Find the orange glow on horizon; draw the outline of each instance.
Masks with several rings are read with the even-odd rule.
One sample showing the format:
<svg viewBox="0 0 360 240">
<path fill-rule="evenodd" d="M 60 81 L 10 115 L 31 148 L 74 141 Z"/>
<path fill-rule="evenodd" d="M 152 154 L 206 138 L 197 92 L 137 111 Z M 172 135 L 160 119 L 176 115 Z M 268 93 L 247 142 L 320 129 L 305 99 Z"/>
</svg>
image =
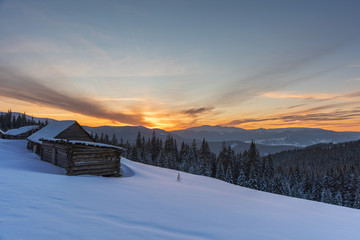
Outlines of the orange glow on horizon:
<svg viewBox="0 0 360 240">
<path fill-rule="evenodd" d="M 270 123 L 247 123 L 235 125 L 226 125 L 232 127 L 236 127 L 245 129 L 250 130 L 262 128 L 266 129 L 279 128 L 288 128 L 292 127 L 305 128 L 321 128 L 326 130 L 339 131 L 360 131 L 360 126 L 358 123 L 349 121 L 347 124 L 337 124 L 325 123 L 321 124 L 308 123 L 308 124 L 300 122 L 295 123 L 291 124 L 285 124 L 280 121 L 273 121 Z M 59 120 L 76 120 L 80 125 L 93 127 L 104 126 L 132 126 L 132 125 L 115 122 L 110 120 L 91 117 L 86 116 L 78 114 L 74 114 L 70 113 L 66 114 L 62 113 L 54 114 L 35 114 L 27 110 L 26 115 L 33 116 L 39 118 L 45 118 Z M 192 124 L 178 124 L 178 120 L 176 121 L 169 119 L 166 123 L 162 120 L 157 120 L 159 119 L 149 117 L 145 117 L 145 120 L 150 124 L 143 126 L 152 129 L 160 128 L 166 131 L 170 131 L 179 130 L 191 127 L 196 127 L 206 125 L 217 126 L 215 125 L 226 126 L 223 121 L 217 121 L 209 123 L 190 125 Z M 17 111 L 12 109 L 13 112 L 20 112 L 22 111 Z M 2 110 L 2 112 L 7 112 L 7 110 Z"/>
<path fill-rule="evenodd" d="M 193 116 L 185 115 L 182 112 L 168 113 L 165 109 L 162 113 L 160 110 L 154 111 L 150 111 L 142 112 L 145 122 L 144 126 L 151 129 L 158 128 L 168 131 L 178 130 L 205 125 L 216 125 L 237 127 L 250 130 L 253 129 L 263 128 L 267 129 L 276 128 L 301 127 L 308 128 L 319 128 L 336 131 L 360 131 L 360 125 L 356 118 L 352 119 L 347 119 L 339 121 L 298 121 L 286 122 L 286 120 L 272 119 L 274 117 L 280 118 L 286 114 L 292 114 L 290 113 L 284 113 L 276 115 L 264 116 L 253 116 L 254 121 L 245 122 L 238 124 L 229 124 L 232 120 L 236 119 L 236 115 L 229 116 L 227 115 L 206 117 L 206 115 L 201 118 L 197 118 Z M 41 106 L 17 100 L 11 99 L 0 98 L 0 101 L 5 105 L 9 107 L 5 109 L 1 109 L 2 112 L 7 112 L 10 108 L 14 112 L 26 113 L 27 115 L 39 118 L 46 118 L 58 120 L 77 120 L 81 125 L 93 127 L 102 126 L 133 126 L 129 124 L 125 124 L 111 120 L 92 117 L 74 113 L 64 110 Z M 270 121 L 265 119 L 270 117 Z M 246 116 L 250 114 L 243 114 Z"/>
</svg>

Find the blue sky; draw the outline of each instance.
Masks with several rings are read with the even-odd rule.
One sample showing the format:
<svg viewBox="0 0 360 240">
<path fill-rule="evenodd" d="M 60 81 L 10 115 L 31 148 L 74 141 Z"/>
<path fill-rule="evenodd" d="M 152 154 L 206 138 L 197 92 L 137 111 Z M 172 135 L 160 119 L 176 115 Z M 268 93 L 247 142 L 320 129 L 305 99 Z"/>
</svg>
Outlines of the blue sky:
<svg viewBox="0 0 360 240">
<path fill-rule="evenodd" d="M 0 1 L 0 82 L 0 100 L 3 111 L 8 109 L 46 117 L 62 119 L 76 119 L 86 125 L 121 125 L 125 124 L 176 129 L 204 124 L 234 126 L 246 128 L 303 126 L 342 130 L 360 130 L 360 32 L 359 1 L 126 1 L 16 1 Z M 38 84 L 36 89 L 31 88 L 33 82 Z M 46 95 L 44 91 L 52 92 Z"/>
</svg>

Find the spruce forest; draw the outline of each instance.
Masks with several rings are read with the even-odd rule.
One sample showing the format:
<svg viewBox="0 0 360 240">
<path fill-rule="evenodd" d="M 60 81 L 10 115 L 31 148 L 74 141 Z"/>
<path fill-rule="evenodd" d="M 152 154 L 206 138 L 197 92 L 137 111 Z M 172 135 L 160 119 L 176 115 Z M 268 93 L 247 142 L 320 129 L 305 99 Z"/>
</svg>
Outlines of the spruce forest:
<svg viewBox="0 0 360 240">
<path fill-rule="evenodd" d="M 119 143 L 114 134 L 111 139 L 107 135 L 95 136 L 96 141 L 119 145 L 126 149 L 124 157 L 138 162 L 210 177 L 222 180 L 234 184 L 258 190 L 289 196 L 360 209 L 360 201 L 359 182 L 360 178 L 358 166 L 360 165 L 360 141 L 335 144 L 320 144 L 301 149 L 286 151 L 260 158 L 255 142 L 252 142 L 249 149 L 241 153 L 235 153 L 231 147 L 225 147 L 225 142 L 218 156 L 211 152 L 205 138 L 198 147 L 195 140 L 189 145 L 183 142 L 179 148 L 176 141 L 169 135 L 164 142 L 153 133 L 152 139 L 146 139 L 138 133 L 135 144 L 123 143 L 122 138 Z"/>
<path fill-rule="evenodd" d="M 0 129 L 4 131 L 6 131 L 10 129 L 14 129 L 19 128 L 25 126 L 34 125 L 38 125 L 42 127 L 48 124 L 48 121 L 43 122 L 39 121 L 35 121 L 33 117 L 27 116 L 25 113 L 21 114 L 13 114 L 11 110 L 7 110 L 9 111 L 6 113 L 1 113 L 0 116 Z"/>
</svg>

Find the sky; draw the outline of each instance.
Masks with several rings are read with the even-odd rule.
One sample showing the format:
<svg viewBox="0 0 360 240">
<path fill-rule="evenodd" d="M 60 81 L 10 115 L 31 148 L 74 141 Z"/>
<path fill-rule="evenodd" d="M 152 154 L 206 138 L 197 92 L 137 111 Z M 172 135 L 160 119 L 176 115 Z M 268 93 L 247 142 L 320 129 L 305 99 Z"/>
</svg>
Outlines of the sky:
<svg viewBox="0 0 360 240">
<path fill-rule="evenodd" d="M 92 126 L 109 125 L 129 125 L 172 130 L 204 125 L 234 126 L 247 129 L 266 128 L 307 127 L 328 129 L 338 131 L 360 131 L 360 13 L 360 1 L 345 0 L 333 1 L 280 1 L 240 0 L 212 1 L 188 0 L 140 1 L 82 0 L 76 1 L 0 0 L 0 111 L 24 112 L 29 115 L 63 120 L 73 119 L 84 125 Z"/>
</svg>

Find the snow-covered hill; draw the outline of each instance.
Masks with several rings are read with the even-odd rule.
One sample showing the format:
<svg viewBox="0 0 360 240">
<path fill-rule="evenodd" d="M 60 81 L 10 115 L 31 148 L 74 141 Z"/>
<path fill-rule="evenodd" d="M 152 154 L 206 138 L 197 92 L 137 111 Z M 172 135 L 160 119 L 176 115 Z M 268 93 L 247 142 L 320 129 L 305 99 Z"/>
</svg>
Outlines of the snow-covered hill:
<svg viewBox="0 0 360 240">
<path fill-rule="evenodd" d="M 180 183 L 176 179 L 178 172 L 171 170 L 149 166 L 122 159 L 122 167 L 126 177 L 118 178 L 108 178 L 92 176 L 66 176 L 63 169 L 42 161 L 35 155 L 25 150 L 26 142 L 21 140 L 0 140 L 0 239 L 170 239 L 295 239 L 360 239 L 360 230 L 358 226 L 360 219 L 360 211 L 352 209 L 256 191 L 233 185 L 214 179 L 182 173 Z"/>
</svg>

